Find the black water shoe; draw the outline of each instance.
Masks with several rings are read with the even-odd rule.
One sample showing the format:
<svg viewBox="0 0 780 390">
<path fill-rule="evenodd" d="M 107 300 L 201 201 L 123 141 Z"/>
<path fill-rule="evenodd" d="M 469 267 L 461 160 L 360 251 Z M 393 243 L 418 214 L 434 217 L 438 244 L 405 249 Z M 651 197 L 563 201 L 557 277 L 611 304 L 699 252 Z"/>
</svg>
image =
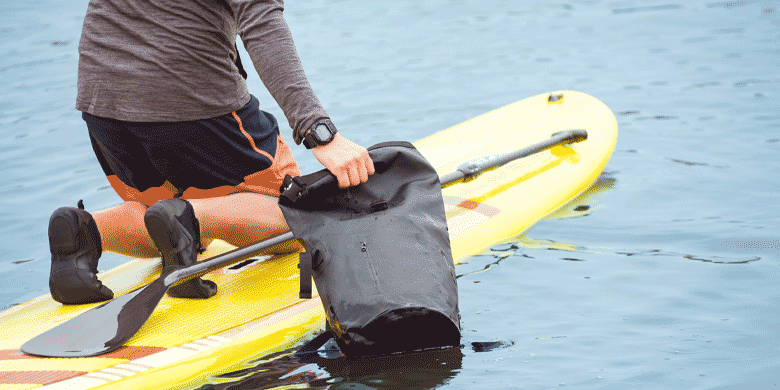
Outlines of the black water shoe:
<svg viewBox="0 0 780 390">
<path fill-rule="evenodd" d="M 97 265 L 102 252 L 101 236 L 92 215 L 84 210 L 83 203 L 79 201 L 79 208 L 63 207 L 56 210 L 50 218 L 48 232 L 52 260 L 49 284 L 51 295 L 55 301 L 65 304 L 81 304 L 105 301 L 113 298 L 113 292 L 96 277 Z"/>
<path fill-rule="evenodd" d="M 146 211 L 144 219 L 147 230 L 151 238 L 162 255 L 163 273 L 176 268 L 193 264 L 197 261 L 197 255 L 201 248 L 199 222 L 195 216 L 193 206 L 185 200 L 176 198 L 157 202 Z M 184 282 L 170 288 L 167 293 L 171 296 L 181 298 L 209 298 L 217 293 L 217 287 L 214 282 L 197 277 Z"/>
</svg>

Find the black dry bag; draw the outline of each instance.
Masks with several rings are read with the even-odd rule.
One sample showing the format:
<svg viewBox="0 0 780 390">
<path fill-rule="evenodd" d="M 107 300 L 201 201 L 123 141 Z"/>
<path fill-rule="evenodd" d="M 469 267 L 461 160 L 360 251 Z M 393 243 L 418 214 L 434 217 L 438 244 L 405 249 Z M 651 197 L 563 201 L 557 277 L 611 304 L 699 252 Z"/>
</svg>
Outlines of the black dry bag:
<svg viewBox="0 0 780 390">
<path fill-rule="evenodd" d="M 301 298 L 310 297 L 312 275 L 327 316 L 327 323 L 342 352 L 349 357 L 372 356 L 425 349 L 460 345 L 460 331 L 457 288 L 439 178 L 434 169 L 409 142 L 393 142 L 375 145 L 368 149 L 377 171 L 366 183 L 345 189 L 339 189 L 335 177 L 325 170 L 301 177 L 286 177 L 279 203 L 294 236 L 304 244 L 307 252 L 301 253 Z"/>
</svg>

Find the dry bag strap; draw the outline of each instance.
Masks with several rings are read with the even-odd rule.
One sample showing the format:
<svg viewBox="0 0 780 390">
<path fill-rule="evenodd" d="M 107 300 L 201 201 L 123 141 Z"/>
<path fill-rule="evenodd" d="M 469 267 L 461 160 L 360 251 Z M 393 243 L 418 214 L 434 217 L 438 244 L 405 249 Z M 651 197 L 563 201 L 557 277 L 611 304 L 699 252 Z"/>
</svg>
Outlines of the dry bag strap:
<svg viewBox="0 0 780 390">
<path fill-rule="evenodd" d="M 299 298 L 304 299 L 312 299 L 312 258 L 310 252 L 301 252 L 299 255 L 300 283 Z"/>
</svg>

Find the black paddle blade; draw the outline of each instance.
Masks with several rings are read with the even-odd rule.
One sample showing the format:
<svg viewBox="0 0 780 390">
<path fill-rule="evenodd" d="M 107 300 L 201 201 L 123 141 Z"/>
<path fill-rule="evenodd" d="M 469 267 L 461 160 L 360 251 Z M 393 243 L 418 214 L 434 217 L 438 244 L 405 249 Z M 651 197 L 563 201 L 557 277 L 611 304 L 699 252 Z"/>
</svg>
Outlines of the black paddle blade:
<svg viewBox="0 0 780 390">
<path fill-rule="evenodd" d="M 27 354 L 46 357 L 61 357 L 66 358 L 96 356 L 116 350 L 137 333 L 150 316 L 168 289 L 162 277 L 144 287 L 123 295 L 111 301 L 107 302 L 69 320 L 33 338 L 21 346 L 21 351 Z"/>
</svg>

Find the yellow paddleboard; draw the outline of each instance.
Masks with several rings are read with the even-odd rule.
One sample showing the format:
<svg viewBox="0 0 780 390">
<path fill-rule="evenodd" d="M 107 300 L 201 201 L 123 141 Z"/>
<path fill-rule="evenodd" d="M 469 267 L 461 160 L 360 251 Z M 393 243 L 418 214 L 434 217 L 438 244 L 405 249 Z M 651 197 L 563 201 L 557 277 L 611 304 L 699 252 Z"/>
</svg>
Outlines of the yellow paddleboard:
<svg viewBox="0 0 780 390">
<path fill-rule="evenodd" d="M 206 301 L 164 297 L 144 327 L 123 347 L 106 355 L 86 358 L 41 358 L 24 355 L 18 348 L 27 340 L 96 305 L 62 306 L 46 295 L 0 312 L 0 390 L 12 389 L 171 388 L 194 388 L 212 380 L 214 375 L 237 370 L 247 361 L 299 344 L 324 328 L 325 317 L 318 299 L 298 300 L 298 255 L 284 256 L 260 257 L 233 265 L 204 276 L 218 283 L 220 293 Z M 413 143 L 443 176 L 463 164 L 487 156 L 503 154 L 546 140 L 555 132 L 582 128 L 588 132 L 588 140 L 567 146 L 557 146 L 547 151 L 520 159 L 443 190 L 453 254 L 456 264 L 502 240 L 521 233 L 583 192 L 594 182 L 611 156 L 617 137 L 617 122 L 612 112 L 601 101 L 580 92 L 564 91 L 534 96 L 495 110 Z M 159 260 L 136 259 L 101 274 L 99 278 L 119 295 L 149 283 L 159 275 Z M 202 255 L 205 259 L 233 248 L 218 240 Z"/>
</svg>

